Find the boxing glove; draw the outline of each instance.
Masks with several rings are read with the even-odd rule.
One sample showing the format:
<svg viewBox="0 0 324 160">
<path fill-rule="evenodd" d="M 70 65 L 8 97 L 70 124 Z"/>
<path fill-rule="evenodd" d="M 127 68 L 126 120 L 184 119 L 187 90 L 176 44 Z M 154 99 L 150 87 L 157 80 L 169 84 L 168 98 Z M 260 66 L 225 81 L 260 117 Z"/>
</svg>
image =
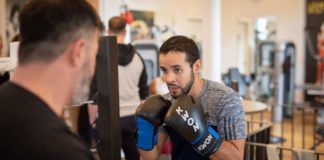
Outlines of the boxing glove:
<svg viewBox="0 0 324 160">
<path fill-rule="evenodd" d="M 218 150 L 221 145 L 223 141 L 219 135 L 212 127 L 208 126 L 207 122 L 204 116 L 202 108 L 198 102 L 190 96 L 186 95 L 181 95 L 183 96 L 178 97 L 175 101 L 171 106 L 166 115 L 164 120 L 166 124 L 178 133 L 178 134 L 191 143 L 194 149 L 203 156 L 209 156 Z"/>
<path fill-rule="evenodd" d="M 164 117 L 171 104 L 172 103 L 167 100 L 166 100 L 161 96 L 157 95 L 159 96 L 152 96 L 148 98 L 145 102 L 138 107 L 135 113 L 136 117 L 137 127 L 137 147 L 144 150 L 148 151 L 153 149 L 154 145 L 156 145 L 157 141 L 157 135 L 158 127 L 163 124 Z"/>
</svg>

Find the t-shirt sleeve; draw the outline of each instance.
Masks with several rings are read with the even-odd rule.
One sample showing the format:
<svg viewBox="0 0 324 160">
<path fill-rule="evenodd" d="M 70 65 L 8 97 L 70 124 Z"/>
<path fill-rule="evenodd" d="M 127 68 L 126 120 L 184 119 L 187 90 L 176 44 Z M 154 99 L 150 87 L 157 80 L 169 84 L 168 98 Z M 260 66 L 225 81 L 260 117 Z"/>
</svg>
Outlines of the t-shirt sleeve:
<svg viewBox="0 0 324 160">
<path fill-rule="evenodd" d="M 226 140 L 245 139 L 246 137 L 246 122 L 245 113 L 243 110 L 243 108 L 241 100 L 239 96 L 236 92 L 232 92 L 223 98 L 222 104 L 221 104 L 223 108 L 219 115 L 219 116 L 217 128 L 219 135 Z"/>
</svg>

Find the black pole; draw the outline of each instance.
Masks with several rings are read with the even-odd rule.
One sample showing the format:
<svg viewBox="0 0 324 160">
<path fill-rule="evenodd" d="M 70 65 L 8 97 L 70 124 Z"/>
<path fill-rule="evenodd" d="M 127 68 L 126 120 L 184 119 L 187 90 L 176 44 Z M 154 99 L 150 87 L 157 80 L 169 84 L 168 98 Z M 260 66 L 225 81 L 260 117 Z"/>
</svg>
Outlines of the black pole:
<svg viewBox="0 0 324 160">
<path fill-rule="evenodd" d="M 117 42 L 116 37 L 106 36 L 100 37 L 100 41 L 96 66 L 97 78 L 98 100 L 99 120 L 99 137 L 98 152 L 101 160 L 119 160 L 122 158 L 120 156 L 121 140 L 120 136 L 121 132 L 120 128 L 119 107 L 118 77 L 118 61 Z"/>
</svg>

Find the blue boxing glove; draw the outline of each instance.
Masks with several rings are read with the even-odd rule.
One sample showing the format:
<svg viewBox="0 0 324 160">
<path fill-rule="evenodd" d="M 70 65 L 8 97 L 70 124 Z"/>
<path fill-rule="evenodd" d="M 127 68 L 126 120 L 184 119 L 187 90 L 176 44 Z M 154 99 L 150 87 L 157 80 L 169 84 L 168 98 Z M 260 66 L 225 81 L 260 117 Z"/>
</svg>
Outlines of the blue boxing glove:
<svg viewBox="0 0 324 160">
<path fill-rule="evenodd" d="M 136 115 L 137 129 L 137 147 L 143 150 L 147 151 L 152 150 L 157 143 L 157 137 L 158 127 L 163 124 L 164 117 L 169 108 L 171 104 L 170 102 L 166 100 L 161 96 L 157 95 L 159 96 L 153 96 L 149 97 L 146 101 L 137 108 L 135 115 Z"/>
<path fill-rule="evenodd" d="M 154 145 L 158 144 L 157 143 L 157 127 L 153 125 L 153 124 L 141 117 L 137 117 L 136 119 L 138 128 L 137 129 L 137 147 L 144 150 L 152 150 Z"/>
</svg>

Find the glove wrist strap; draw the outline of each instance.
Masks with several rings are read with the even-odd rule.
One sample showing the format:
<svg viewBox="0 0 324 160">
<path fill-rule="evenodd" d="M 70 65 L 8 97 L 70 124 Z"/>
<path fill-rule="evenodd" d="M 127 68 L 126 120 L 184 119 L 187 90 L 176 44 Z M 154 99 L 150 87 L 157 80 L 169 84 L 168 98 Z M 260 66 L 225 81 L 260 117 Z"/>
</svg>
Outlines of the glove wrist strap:
<svg viewBox="0 0 324 160">
<path fill-rule="evenodd" d="M 137 117 L 137 126 L 138 124 L 137 133 L 137 147 L 143 150 L 149 151 L 152 150 L 157 143 L 157 133 L 158 129 L 156 127 L 146 120 L 140 117 Z"/>
<path fill-rule="evenodd" d="M 223 141 L 223 140 L 215 130 L 210 127 L 208 127 L 208 128 L 204 135 L 198 138 L 201 138 L 197 141 L 196 139 L 194 144 L 192 144 L 194 149 L 199 153 L 202 155 L 207 157 L 216 152 L 220 147 Z"/>
</svg>

